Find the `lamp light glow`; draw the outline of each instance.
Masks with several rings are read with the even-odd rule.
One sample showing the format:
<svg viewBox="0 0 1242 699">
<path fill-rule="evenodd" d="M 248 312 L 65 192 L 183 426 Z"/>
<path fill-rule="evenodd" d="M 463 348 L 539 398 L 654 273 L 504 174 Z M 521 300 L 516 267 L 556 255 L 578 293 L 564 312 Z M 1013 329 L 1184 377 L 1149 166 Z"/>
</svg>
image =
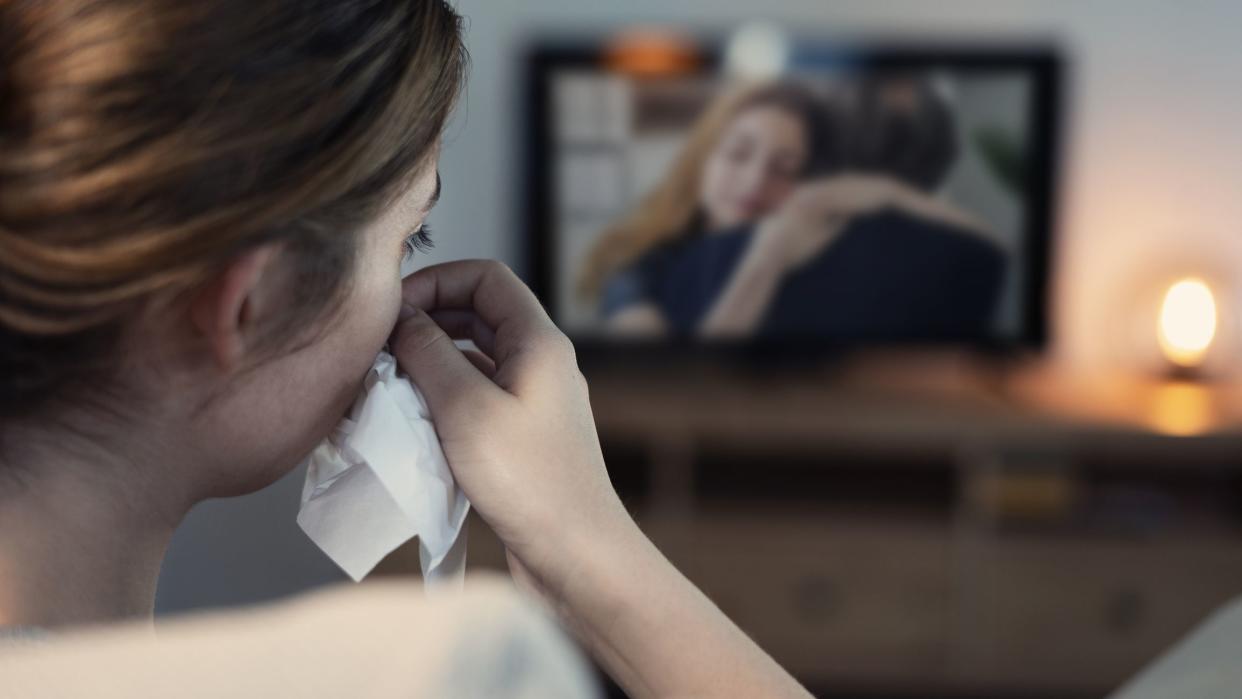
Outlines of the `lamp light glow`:
<svg viewBox="0 0 1242 699">
<path fill-rule="evenodd" d="M 1170 286 L 1164 294 L 1160 309 L 1157 334 L 1161 350 L 1168 360 L 1179 367 L 1194 368 L 1202 363 L 1216 335 L 1218 317 L 1216 300 L 1209 286 L 1201 279 L 1192 277 L 1180 280 Z"/>
</svg>

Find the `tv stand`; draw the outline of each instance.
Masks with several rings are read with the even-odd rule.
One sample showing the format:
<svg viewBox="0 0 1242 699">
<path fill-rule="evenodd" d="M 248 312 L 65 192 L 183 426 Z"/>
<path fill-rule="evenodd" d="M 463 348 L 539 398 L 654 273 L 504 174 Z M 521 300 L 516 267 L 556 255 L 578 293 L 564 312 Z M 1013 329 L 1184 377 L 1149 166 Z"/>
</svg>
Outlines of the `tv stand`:
<svg viewBox="0 0 1242 699">
<path fill-rule="evenodd" d="M 1239 387 L 1124 377 L 1083 380 L 1039 363 L 1006 367 L 957 354 L 863 358 L 795 375 L 747 376 L 716 369 L 665 374 L 655 369 L 589 373 L 593 406 L 614 481 L 644 529 L 676 564 L 781 663 L 815 691 L 902 696 L 1099 696 L 1114 689 L 1242 588 L 1242 392 Z M 503 567 L 503 554 L 487 531 L 471 532 L 471 564 Z"/>
</svg>

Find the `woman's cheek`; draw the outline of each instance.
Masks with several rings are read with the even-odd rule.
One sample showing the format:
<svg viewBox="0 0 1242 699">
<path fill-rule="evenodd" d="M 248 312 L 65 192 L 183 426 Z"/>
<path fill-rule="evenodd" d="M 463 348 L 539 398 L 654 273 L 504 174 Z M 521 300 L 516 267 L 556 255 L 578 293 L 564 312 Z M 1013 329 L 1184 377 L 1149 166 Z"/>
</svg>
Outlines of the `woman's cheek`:
<svg viewBox="0 0 1242 699">
<path fill-rule="evenodd" d="M 399 272 L 375 265 L 372 269 L 384 269 L 386 273 L 366 275 L 364 283 L 358 287 L 352 303 L 346 311 L 346 323 L 352 326 L 349 332 L 354 346 L 351 351 L 369 355 L 372 360 L 386 342 L 398 317 L 401 299 L 401 286 Z"/>
<path fill-rule="evenodd" d="M 734 179 L 727 164 L 713 163 L 707 168 L 704 174 L 700 202 L 703 208 L 709 213 L 709 217 L 717 224 L 725 224 L 732 223 L 732 219 L 736 217 L 737 213 L 732 206 L 731 179 Z"/>
<path fill-rule="evenodd" d="M 381 346 L 385 343 L 397 321 L 400 310 L 402 294 L 402 290 L 400 270 L 384 277 L 384 282 L 378 292 L 378 297 L 375 307 L 378 312 L 377 326 L 375 333 Z"/>
<path fill-rule="evenodd" d="M 779 207 L 793 192 L 796 188 L 797 182 L 791 178 L 786 178 L 782 177 L 775 182 L 770 186 L 768 194 L 766 198 L 768 206 L 773 209 Z"/>
</svg>

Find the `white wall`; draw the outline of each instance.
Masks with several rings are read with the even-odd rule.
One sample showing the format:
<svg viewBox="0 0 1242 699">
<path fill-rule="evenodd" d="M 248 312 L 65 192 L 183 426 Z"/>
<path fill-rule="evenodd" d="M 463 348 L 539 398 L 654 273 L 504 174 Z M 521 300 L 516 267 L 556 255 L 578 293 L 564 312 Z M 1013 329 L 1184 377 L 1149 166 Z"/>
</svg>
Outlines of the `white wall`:
<svg viewBox="0 0 1242 699">
<path fill-rule="evenodd" d="M 516 260 L 520 229 L 514 120 L 519 114 L 518 64 L 513 60 L 522 36 L 537 28 L 608 28 L 636 22 L 670 22 L 721 29 L 754 16 L 756 6 L 806 32 L 816 25 L 834 33 L 907 33 L 995 38 L 1036 35 L 1060 37 L 1077 65 L 1069 95 L 1071 108 L 1062 192 L 1063 218 L 1057 310 L 1058 353 L 1084 366 L 1106 362 L 1118 344 L 1110 339 L 1118 300 L 1132 294 L 1133 276 L 1163 270 L 1180 258 L 1209 259 L 1232 275 L 1242 269 L 1242 114 L 1242 40 L 1242 3 L 1228 0 L 1062 0 L 1058 1 L 940 0 L 934 3 L 910 0 L 698 0 L 459 0 L 458 7 L 470 19 L 467 38 L 474 64 L 465 101 L 449 132 L 441 166 L 445 191 L 433 220 L 438 238 L 431 261 L 470 256 Z M 297 476 L 276 489 L 244 499 L 204 504 L 177 535 L 161 588 L 162 609 L 266 597 L 337 577 L 292 526 L 297 504 Z"/>
</svg>

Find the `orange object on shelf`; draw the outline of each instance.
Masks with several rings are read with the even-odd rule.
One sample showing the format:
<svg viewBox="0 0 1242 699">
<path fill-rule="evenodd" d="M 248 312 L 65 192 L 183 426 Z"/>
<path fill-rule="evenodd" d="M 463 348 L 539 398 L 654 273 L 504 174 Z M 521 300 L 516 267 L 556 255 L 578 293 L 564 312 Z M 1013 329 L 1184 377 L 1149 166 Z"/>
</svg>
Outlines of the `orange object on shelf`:
<svg viewBox="0 0 1242 699">
<path fill-rule="evenodd" d="M 698 69 L 702 60 L 699 48 L 693 40 L 667 29 L 652 28 L 631 30 L 618 35 L 608 43 L 605 53 L 607 67 L 614 71 L 629 74 L 654 77 L 687 74 Z"/>
</svg>

